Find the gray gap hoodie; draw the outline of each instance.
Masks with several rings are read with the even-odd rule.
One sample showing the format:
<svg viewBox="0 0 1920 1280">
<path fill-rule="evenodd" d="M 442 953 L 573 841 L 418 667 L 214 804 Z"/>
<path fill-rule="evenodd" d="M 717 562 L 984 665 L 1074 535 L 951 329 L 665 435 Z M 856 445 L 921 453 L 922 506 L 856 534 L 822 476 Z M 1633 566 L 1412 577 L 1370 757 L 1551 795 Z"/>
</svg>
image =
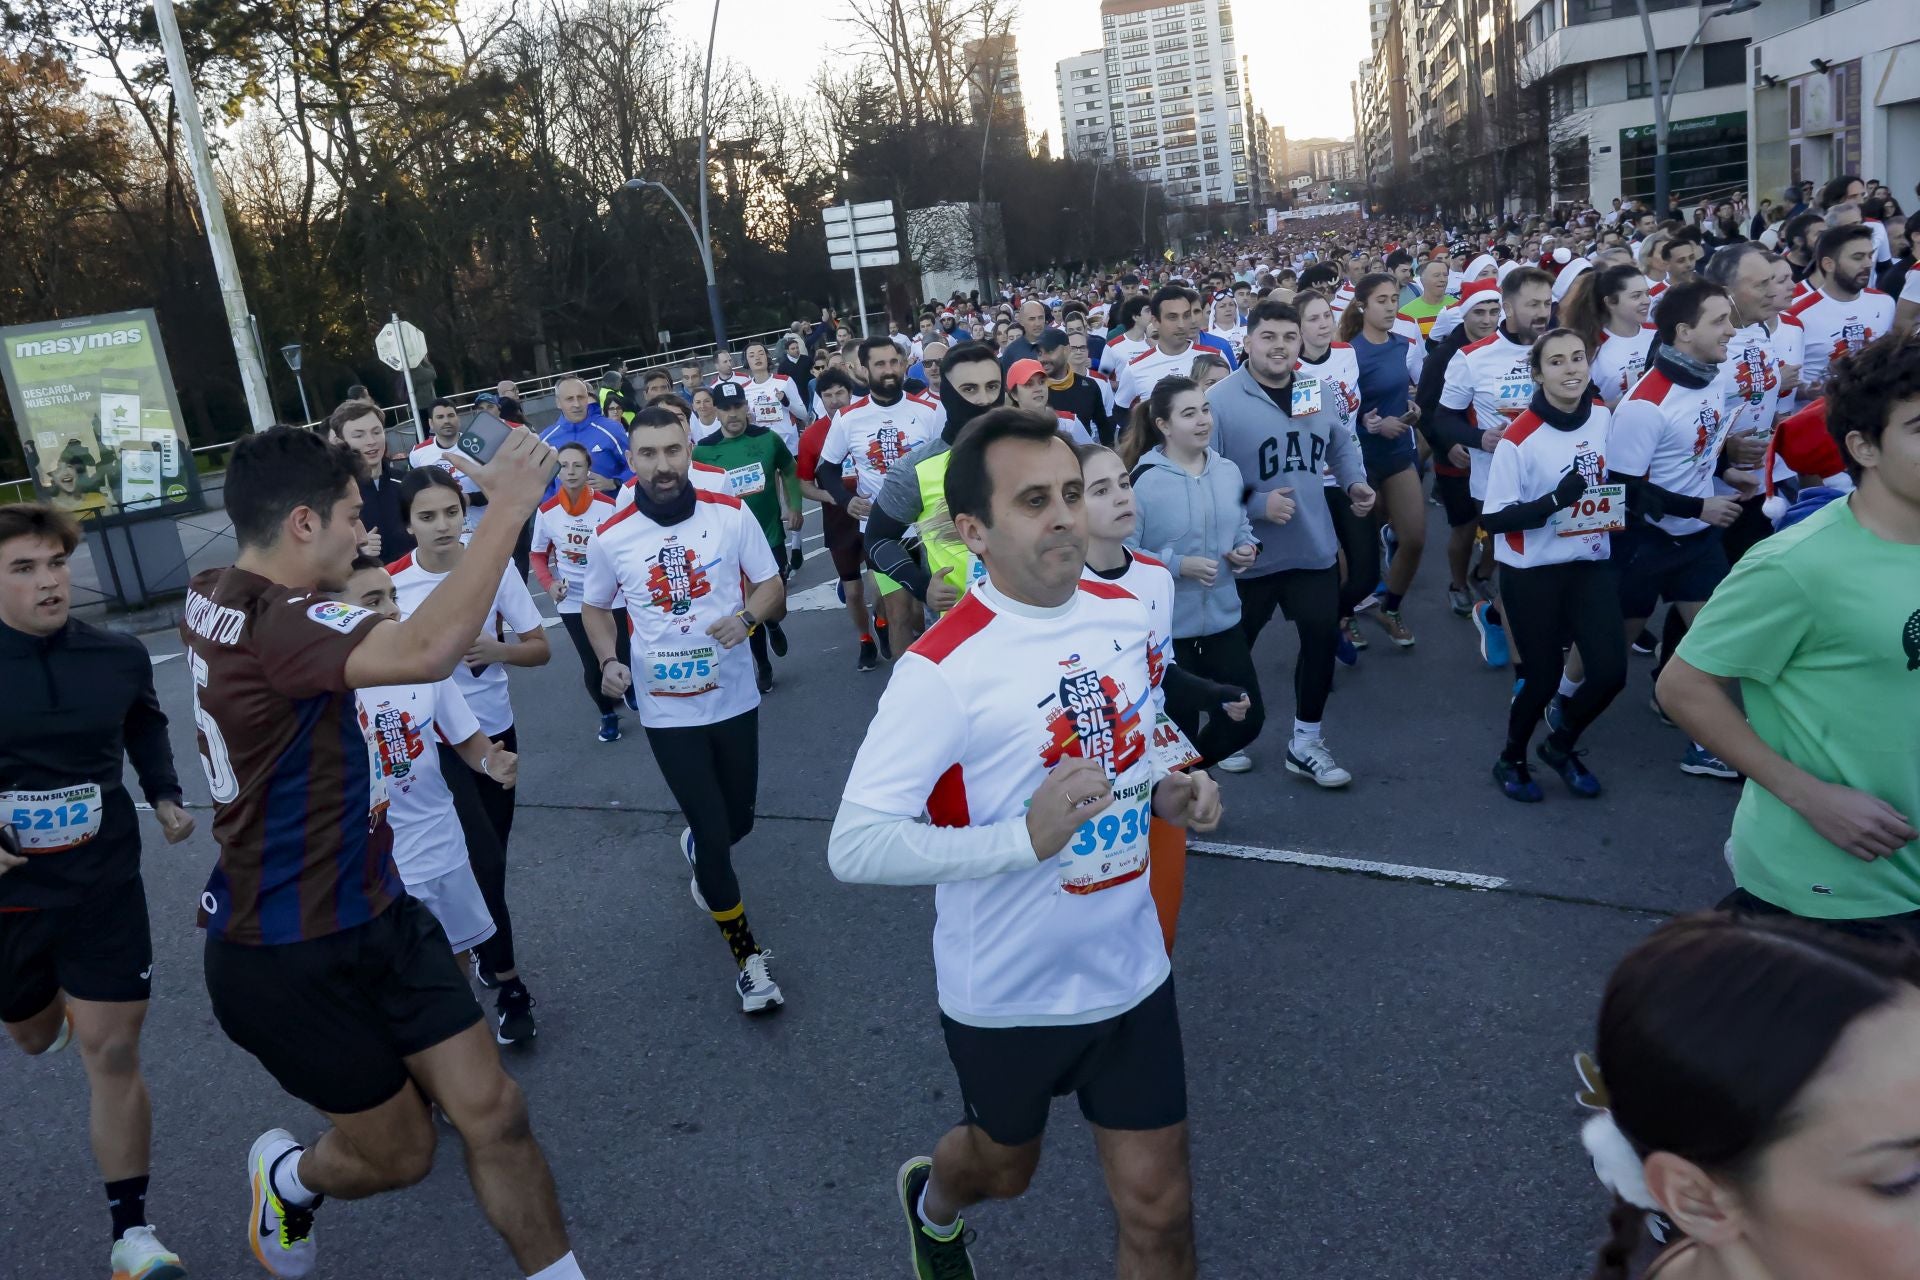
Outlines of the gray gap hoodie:
<svg viewBox="0 0 1920 1280">
<path fill-rule="evenodd" d="M 1253 531 L 1243 506 L 1244 483 L 1239 469 L 1229 458 L 1209 452 L 1204 471 L 1196 477 L 1155 448 L 1144 454 L 1132 473 L 1138 519 L 1131 545 L 1164 562 L 1175 578 L 1174 637 L 1183 639 L 1217 634 L 1239 624 L 1241 609 L 1233 575 L 1223 556 L 1234 547 L 1253 544 Z M 1179 574 L 1179 557 L 1193 556 L 1217 560 L 1220 570 L 1211 588 Z"/>
</svg>

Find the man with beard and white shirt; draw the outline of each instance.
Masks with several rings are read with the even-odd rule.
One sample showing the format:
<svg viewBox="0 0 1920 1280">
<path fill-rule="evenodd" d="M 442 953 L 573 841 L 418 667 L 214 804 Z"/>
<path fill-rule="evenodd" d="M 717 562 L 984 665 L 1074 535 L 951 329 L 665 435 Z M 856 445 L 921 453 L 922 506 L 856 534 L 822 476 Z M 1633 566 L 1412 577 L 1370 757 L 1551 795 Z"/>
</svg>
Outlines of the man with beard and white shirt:
<svg viewBox="0 0 1920 1280">
<path fill-rule="evenodd" d="M 1815 259 L 1822 285 L 1790 305 L 1781 322 L 1801 328 L 1804 348 L 1800 379 L 1803 397 L 1810 399 L 1818 395 L 1834 358 L 1854 353 L 1892 328 L 1896 311 L 1893 298 L 1869 286 L 1874 264 L 1872 235 L 1867 227 L 1857 224 L 1829 228 L 1820 238 Z"/>
</svg>

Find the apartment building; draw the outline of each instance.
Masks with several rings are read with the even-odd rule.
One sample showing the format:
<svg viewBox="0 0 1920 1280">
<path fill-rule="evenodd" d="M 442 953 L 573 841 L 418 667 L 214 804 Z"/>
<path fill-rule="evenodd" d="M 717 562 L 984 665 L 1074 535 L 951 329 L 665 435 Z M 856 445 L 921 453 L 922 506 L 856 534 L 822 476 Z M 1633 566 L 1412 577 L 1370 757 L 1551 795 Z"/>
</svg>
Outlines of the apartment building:
<svg viewBox="0 0 1920 1280">
<path fill-rule="evenodd" d="M 1010 31 L 966 43 L 964 52 L 970 72 L 968 85 L 971 110 L 976 123 L 984 121 L 990 109 L 993 114 L 992 123 L 995 133 L 1024 145 L 1027 135 L 1027 121 L 1018 66 L 1016 42 Z"/>
<path fill-rule="evenodd" d="M 1113 155 L 1109 140 L 1110 106 L 1106 74 L 1106 55 L 1104 49 L 1095 49 L 1058 62 L 1056 66 L 1063 149 L 1066 156 L 1084 159 L 1111 159 Z"/>
</svg>

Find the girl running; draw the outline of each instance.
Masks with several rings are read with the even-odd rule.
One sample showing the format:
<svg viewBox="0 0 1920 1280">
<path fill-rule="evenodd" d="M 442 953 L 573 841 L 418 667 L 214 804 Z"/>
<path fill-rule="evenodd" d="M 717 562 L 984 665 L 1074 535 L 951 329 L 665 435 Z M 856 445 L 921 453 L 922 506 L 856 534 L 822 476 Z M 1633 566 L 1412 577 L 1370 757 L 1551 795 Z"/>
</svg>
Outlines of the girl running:
<svg viewBox="0 0 1920 1280">
<path fill-rule="evenodd" d="M 1379 496 L 1374 519 L 1390 529 L 1395 547 L 1386 575 L 1379 619 L 1392 642 L 1404 648 L 1414 646 L 1415 637 L 1400 615 L 1401 602 L 1418 569 L 1424 549 L 1426 520 L 1425 501 L 1416 467 L 1417 453 L 1413 427 L 1420 415 L 1410 396 L 1423 353 L 1418 339 L 1395 330 L 1399 293 L 1395 277 L 1382 273 L 1363 277 L 1356 287 L 1354 303 L 1342 314 L 1337 332 L 1340 341 L 1351 345 L 1359 371 L 1359 440 L 1369 483 Z"/>
</svg>

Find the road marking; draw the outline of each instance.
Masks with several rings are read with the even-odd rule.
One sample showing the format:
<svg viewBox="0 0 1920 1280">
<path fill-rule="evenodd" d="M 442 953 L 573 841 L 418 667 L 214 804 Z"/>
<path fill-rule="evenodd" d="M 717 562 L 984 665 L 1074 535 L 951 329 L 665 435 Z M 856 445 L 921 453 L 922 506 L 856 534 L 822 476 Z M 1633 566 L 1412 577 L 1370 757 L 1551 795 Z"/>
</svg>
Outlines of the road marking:
<svg viewBox="0 0 1920 1280">
<path fill-rule="evenodd" d="M 824 583 L 789 596 L 786 605 L 788 612 L 821 611 L 833 611 L 845 608 L 837 594 L 838 580 L 830 580 Z"/>
<path fill-rule="evenodd" d="M 181 656 L 178 652 L 177 653 L 164 654 L 150 655 L 151 665 L 156 666 Z"/>
<path fill-rule="evenodd" d="M 1190 840 L 1186 848 L 1190 852 L 1252 860 L 1283 863 L 1390 878 L 1456 886 L 1482 890 L 1497 890 L 1509 884 L 1505 877 L 1316 854 L 1299 851 Z"/>
</svg>

